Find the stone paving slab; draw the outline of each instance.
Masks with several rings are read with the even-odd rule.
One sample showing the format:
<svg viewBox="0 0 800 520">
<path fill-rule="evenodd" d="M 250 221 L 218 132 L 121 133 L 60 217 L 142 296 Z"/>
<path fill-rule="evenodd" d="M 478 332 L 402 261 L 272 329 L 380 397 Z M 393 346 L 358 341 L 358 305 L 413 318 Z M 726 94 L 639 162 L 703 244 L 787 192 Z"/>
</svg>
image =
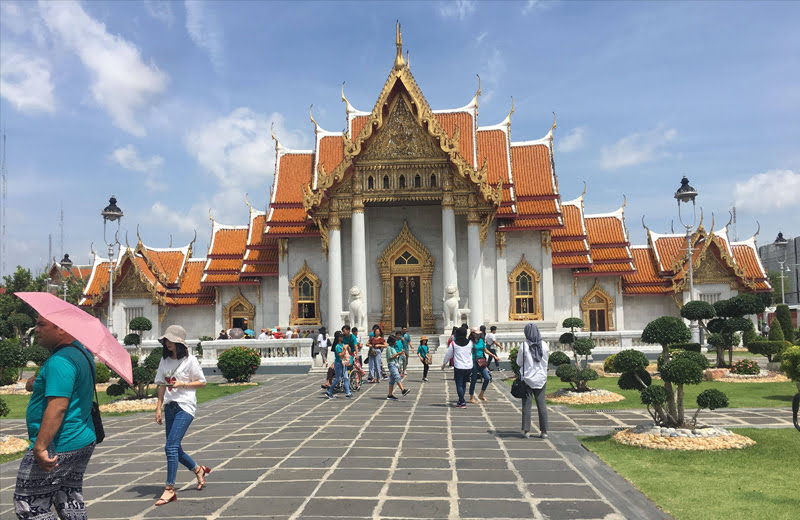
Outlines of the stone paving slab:
<svg viewBox="0 0 800 520">
<path fill-rule="evenodd" d="M 413 372 L 405 382 L 412 392 L 397 403 L 385 400 L 387 385 L 364 385 L 353 400 L 323 398 L 315 377 L 289 375 L 265 376 L 260 387 L 200 405 L 183 447 L 199 463 L 213 467 L 205 491 L 195 491 L 193 475 L 179 468 L 179 501 L 160 508 L 153 507 L 165 476 L 162 427 L 155 424 L 151 413 L 105 418 L 107 439 L 94 453 L 85 482 L 85 493 L 91 519 L 205 518 L 358 519 L 405 518 L 425 519 L 548 518 L 662 519 L 668 517 L 597 458 L 585 451 L 574 435 L 604 432 L 650 420 L 644 410 L 591 411 L 573 410 L 563 406 L 549 406 L 551 425 L 549 440 L 519 438 L 519 402 L 510 397 L 506 384 L 490 384 L 487 403 L 456 410 L 452 373 L 435 373 L 423 384 Z M 791 427 L 790 409 L 720 410 L 703 414 L 704 422 L 726 426 Z M 0 520 L 14 518 L 11 503 L 18 461 L 0 466 Z M 1 421 L 0 433 L 25 435 L 24 421 Z"/>
</svg>

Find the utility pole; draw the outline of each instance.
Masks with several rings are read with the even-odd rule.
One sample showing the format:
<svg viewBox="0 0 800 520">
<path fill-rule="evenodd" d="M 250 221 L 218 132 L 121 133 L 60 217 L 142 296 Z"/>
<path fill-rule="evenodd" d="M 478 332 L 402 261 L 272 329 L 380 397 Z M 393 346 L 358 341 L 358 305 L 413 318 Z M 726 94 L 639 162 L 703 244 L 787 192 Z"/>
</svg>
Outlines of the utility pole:
<svg viewBox="0 0 800 520">
<path fill-rule="evenodd" d="M 0 167 L 0 206 L 2 206 L 0 227 L 0 277 L 6 272 L 6 220 L 7 192 L 6 148 L 6 136 L 4 131 L 3 136 L 3 142 L 2 151 L 3 155 Z"/>
</svg>

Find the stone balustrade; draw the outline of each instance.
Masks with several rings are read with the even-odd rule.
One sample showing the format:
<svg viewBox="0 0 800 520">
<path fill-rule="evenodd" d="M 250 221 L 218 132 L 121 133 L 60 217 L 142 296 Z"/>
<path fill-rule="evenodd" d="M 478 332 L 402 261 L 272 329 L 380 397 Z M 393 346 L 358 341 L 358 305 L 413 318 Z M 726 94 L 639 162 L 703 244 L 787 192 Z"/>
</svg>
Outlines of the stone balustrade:
<svg viewBox="0 0 800 520">
<path fill-rule="evenodd" d="M 232 347 L 243 346 L 254 349 L 261 355 L 261 365 L 300 365 L 311 364 L 312 358 L 311 354 L 312 338 L 297 338 L 293 339 L 263 340 L 249 339 L 208 340 L 202 342 L 202 352 L 201 363 L 203 367 L 216 367 L 219 354 Z M 142 358 L 146 357 L 153 349 L 161 346 L 157 340 L 145 340 L 139 348 Z M 200 341 L 197 339 L 187 339 L 186 344 L 193 350 Z M 131 353 L 136 354 L 138 348 L 132 345 L 124 347 Z"/>
</svg>

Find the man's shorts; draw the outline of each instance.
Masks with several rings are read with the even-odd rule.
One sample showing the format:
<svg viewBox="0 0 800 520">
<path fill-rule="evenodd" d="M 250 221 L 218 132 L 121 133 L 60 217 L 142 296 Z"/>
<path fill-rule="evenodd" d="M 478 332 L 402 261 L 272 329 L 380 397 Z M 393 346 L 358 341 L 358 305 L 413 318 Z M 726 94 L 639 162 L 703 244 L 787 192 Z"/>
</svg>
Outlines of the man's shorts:
<svg viewBox="0 0 800 520">
<path fill-rule="evenodd" d="M 389 372 L 390 376 L 389 381 L 390 384 L 396 384 L 401 382 L 401 378 L 398 366 L 395 364 L 389 364 Z"/>
</svg>

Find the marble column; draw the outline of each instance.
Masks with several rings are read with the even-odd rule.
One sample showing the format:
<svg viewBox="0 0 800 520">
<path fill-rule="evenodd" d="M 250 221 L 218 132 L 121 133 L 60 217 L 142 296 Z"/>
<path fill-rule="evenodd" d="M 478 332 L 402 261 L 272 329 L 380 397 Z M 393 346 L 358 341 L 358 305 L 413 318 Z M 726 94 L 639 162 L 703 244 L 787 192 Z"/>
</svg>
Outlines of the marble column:
<svg viewBox="0 0 800 520">
<path fill-rule="evenodd" d="M 288 239 L 278 239 L 279 248 L 278 281 L 278 324 L 284 331 L 289 325 L 292 304 L 289 283 L 288 260 Z M 262 323 L 262 326 L 269 326 L 269 323 Z"/>
<path fill-rule="evenodd" d="M 443 284 L 443 294 L 447 295 L 447 287 L 451 285 L 458 289 L 457 268 L 456 241 L 456 236 L 455 215 L 452 194 L 446 191 L 442 203 L 442 239 L 443 249 L 442 262 Z"/>
<path fill-rule="evenodd" d="M 336 207 L 334 203 L 336 201 L 331 201 L 331 214 L 328 220 L 328 310 L 327 329 L 331 335 L 337 330 L 340 330 L 343 324 L 341 319 L 342 301 L 342 272 L 341 257 L 342 253 L 341 248 L 341 226 L 338 214 L 334 213 Z"/>
<path fill-rule="evenodd" d="M 617 294 L 615 300 L 615 319 L 614 326 L 617 331 L 625 330 L 624 305 L 622 289 L 621 282 L 621 276 L 617 284 Z"/>
<path fill-rule="evenodd" d="M 363 204 L 354 204 L 352 216 L 352 256 L 353 284 L 361 290 L 362 307 L 366 313 L 368 309 L 368 303 L 367 267 L 366 260 L 367 253 L 366 246 L 365 219 Z M 359 332 L 361 333 L 367 327 L 367 323 L 356 324 L 350 325 L 360 327 Z"/>
<path fill-rule="evenodd" d="M 552 260 L 552 252 L 549 231 L 541 231 L 542 244 L 541 248 L 542 256 L 542 314 L 543 320 L 555 320 L 555 307 L 554 286 Z"/>
<path fill-rule="evenodd" d="M 477 212 L 471 210 L 467 217 L 468 227 L 467 231 L 468 245 L 469 298 L 470 316 L 471 326 L 478 326 L 484 323 L 483 302 L 483 291 L 482 266 L 480 236 L 480 220 Z"/>
<path fill-rule="evenodd" d="M 496 246 L 496 266 L 495 270 L 496 278 L 497 312 L 495 320 L 500 322 L 509 320 L 508 313 L 510 302 L 507 259 L 504 255 L 505 243 L 506 239 L 505 232 L 496 232 L 495 236 Z"/>
</svg>

